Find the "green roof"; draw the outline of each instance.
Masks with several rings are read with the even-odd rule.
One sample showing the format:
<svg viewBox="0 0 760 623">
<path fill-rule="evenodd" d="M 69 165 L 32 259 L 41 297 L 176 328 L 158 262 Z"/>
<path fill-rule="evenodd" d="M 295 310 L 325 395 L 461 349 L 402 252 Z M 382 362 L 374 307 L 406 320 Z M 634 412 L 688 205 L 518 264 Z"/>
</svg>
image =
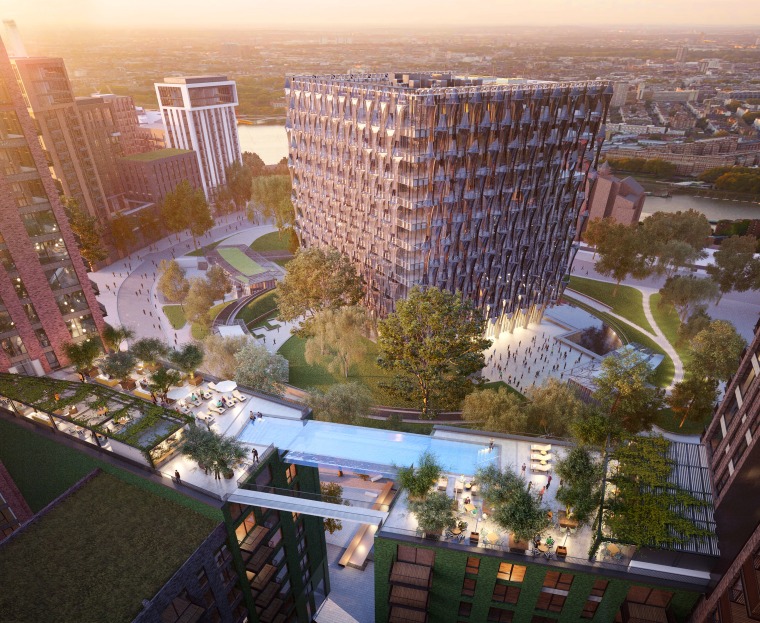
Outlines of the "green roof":
<svg viewBox="0 0 760 623">
<path fill-rule="evenodd" d="M 215 522 L 178 504 L 126 483 L 106 473 L 101 473 L 70 496 L 0 550 L 0 577 L 14 580 L 5 582 L 0 595 L 0 610 L 3 620 L 25 623 L 52 620 L 75 623 L 130 622 L 142 609 L 142 600 L 152 598 L 211 532 Z"/>
<path fill-rule="evenodd" d="M 218 247 L 217 250 L 220 256 L 234 268 L 247 277 L 250 277 L 265 271 L 260 265 L 249 257 L 239 249 L 235 247 Z"/>
<path fill-rule="evenodd" d="M 126 160 L 141 162 L 149 162 L 181 154 L 192 153 L 192 150 L 168 148 L 130 155 L 125 157 Z"/>
</svg>

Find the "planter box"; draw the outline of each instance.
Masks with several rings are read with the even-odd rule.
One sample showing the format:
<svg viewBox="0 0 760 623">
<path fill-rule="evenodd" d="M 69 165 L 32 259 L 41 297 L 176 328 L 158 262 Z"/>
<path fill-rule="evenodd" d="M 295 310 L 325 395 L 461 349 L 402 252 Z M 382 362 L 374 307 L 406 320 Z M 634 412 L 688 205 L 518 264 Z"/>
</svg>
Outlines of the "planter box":
<svg viewBox="0 0 760 623">
<path fill-rule="evenodd" d="M 203 377 L 199 375 L 194 376 L 196 377 L 188 378 L 188 383 L 193 386 L 198 386 L 202 384 L 203 382 Z"/>
<path fill-rule="evenodd" d="M 130 391 L 136 388 L 138 386 L 137 385 L 134 379 L 129 378 L 122 381 L 121 380 L 121 385 L 124 390 L 126 391 Z"/>
</svg>

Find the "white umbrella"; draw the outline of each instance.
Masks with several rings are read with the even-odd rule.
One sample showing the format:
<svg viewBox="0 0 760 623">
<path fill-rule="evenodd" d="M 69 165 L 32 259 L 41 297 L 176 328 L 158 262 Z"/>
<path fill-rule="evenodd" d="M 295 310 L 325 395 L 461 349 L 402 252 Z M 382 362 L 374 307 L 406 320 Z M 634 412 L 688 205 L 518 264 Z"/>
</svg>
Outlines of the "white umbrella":
<svg viewBox="0 0 760 623">
<path fill-rule="evenodd" d="M 184 398 L 188 396 L 191 392 L 191 387 L 183 386 L 172 389 L 167 393 L 167 397 L 172 400 L 179 400 Z"/>
<path fill-rule="evenodd" d="M 226 380 L 216 384 L 217 390 L 222 393 L 226 393 L 231 392 L 237 388 L 236 382 L 230 380 Z"/>
</svg>

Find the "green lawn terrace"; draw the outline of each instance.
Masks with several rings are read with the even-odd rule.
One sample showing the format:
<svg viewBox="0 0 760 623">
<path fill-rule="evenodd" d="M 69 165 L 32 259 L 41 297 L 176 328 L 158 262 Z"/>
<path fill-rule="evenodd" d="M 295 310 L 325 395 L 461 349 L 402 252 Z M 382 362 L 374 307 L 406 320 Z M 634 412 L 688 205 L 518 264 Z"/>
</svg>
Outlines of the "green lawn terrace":
<svg viewBox="0 0 760 623">
<path fill-rule="evenodd" d="M 187 507 L 161 497 L 106 473 L 100 473 L 69 494 L 34 523 L 29 524 L 5 544 L 0 557 L 0 578 L 14 578 L 14 582 L 5 582 L 0 595 L 1 620 L 21 623 L 51 620 L 51 612 L 58 621 L 99 621 L 117 623 L 132 621 L 143 609 L 142 599 L 151 599 L 203 542 L 217 523 Z M 94 516 L 98 527 L 90 530 L 83 528 L 92 524 Z M 126 535 L 137 537 L 124 540 Z"/>
<path fill-rule="evenodd" d="M 238 295 L 247 295 L 263 289 L 274 288 L 276 280 L 282 277 L 283 269 L 275 263 L 244 245 L 237 245 L 227 246 L 221 244 L 216 247 L 208 250 L 206 257 L 210 263 L 220 266 L 230 278 L 238 291 Z"/>
<path fill-rule="evenodd" d="M 6 409 L 17 416 L 29 419 L 37 424 L 49 427 L 142 464 L 155 465 L 174 452 L 181 439 L 181 431 L 192 419 L 189 415 L 157 405 L 142 398 L 95 383 L 83 383 L 46 377 L 35 377 L 0 373 L 0 396 Z"/>
<path fill-rule="evenodd" d="M 435 541 L 445 547 L 502 557 L 509 562 L 556 566 L 588 572 L 593 568 L 602 575 L 619 573 L 661 577 L 678 583 L 706 586 L 719 552 L 716 538 L 694 539 L 682 544 L 640 548 L 617 541 L 603 523 L 598 535 L 596 522 L 579 526 L 555 496 L 559 485 L 559 476 L 553 475 L 551 486 L 544 492 L 543 503 L 551 513 L 551 527 L 541 534 L 541 549 L 535 548 L 532 542 L 519 542 L 491 518 L 493 511 L 481 496 L 474 473 L 459 474 L 445 473 L 434 489 L 444 492 L 454 500 L 458 528 L 441 534 L 425 535 L 408 505 L 407 493 L 403 490 L 396 496 L 387 518 L 377 533 L 377 537 L 428 544 Z M 500 467 L 521 474 L 521 465 L 526 464 L 524 478 L 535 492 L 546 486 L 554 463 L 572 449 L 572 444 L 563 441 L 477 432 L 437 426 L 434 437 L 471 442 L 492 434 Z M 674 463 L 671 479 L 691 493 L 711 502 L 712 498 L 704 448 L 697 444 L 672 442 L 668 452 Z M 699 525 L 715 532 L 711 506 L 700 511 L 687 511 Z M 605 481 L 604 499 L 609 500 L 616 495 L 615 486 Z M 596 537 L 601 543 L 594 555 L 589 555 Z M 611 461 L 607 474 L 612 475 L 617 466 Z"/>
</svg>

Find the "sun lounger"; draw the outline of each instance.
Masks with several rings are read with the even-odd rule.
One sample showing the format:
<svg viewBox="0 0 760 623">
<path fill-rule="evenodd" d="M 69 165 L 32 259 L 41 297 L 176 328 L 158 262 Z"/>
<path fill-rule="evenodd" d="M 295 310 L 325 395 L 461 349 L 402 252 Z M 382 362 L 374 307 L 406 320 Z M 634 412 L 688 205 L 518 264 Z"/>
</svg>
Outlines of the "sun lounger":
<svg viewBox="0 0 760 623">
<path fill-rule="evenodd" d="M 245 396 L 235 389 L 232 393 L 233 397 L 239 402 L 241 403 L 245 402 L 246 398 L 246 396 Z"/>
<path fill-rule="evenodd" d="M 208 386 L 209 390 L 213 391 L 218 393 L 219 392 L 218 388 L 215 383 L 211 382 L 209 382 Z"/>
<path fill-rule="evenodd" d="M 218 407 L 214 404 L 213 403 L 209 405 L 209 410 L 220 415 L 224 413 L 225 409 L 223 408 Z"/>
</svg>

